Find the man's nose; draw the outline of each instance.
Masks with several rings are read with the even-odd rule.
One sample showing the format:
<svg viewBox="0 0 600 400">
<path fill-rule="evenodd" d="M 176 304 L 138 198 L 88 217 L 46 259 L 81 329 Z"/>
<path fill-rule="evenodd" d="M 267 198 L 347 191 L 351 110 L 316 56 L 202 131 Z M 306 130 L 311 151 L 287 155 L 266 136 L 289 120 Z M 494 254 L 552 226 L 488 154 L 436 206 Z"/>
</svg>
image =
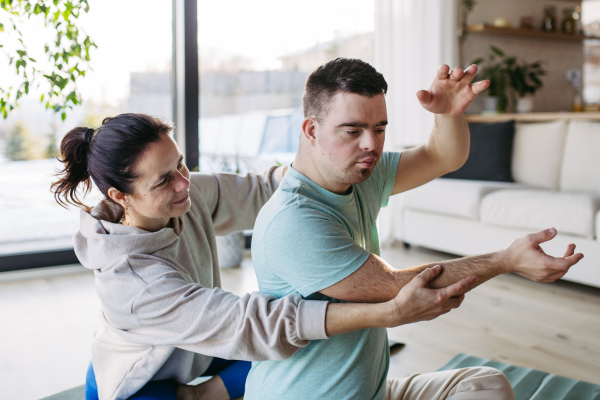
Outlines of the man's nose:
<svg viewBox="0 0 600 400">
<path fill-rule="evenodd" d="M 361 148 L 365 150 L 373 150 L 377 148 L 378 144 L 377 136 L 376 135 L 374 131 L 370 130 L 366 130 L 364 133 L 361 138 Z"/>
</svg>

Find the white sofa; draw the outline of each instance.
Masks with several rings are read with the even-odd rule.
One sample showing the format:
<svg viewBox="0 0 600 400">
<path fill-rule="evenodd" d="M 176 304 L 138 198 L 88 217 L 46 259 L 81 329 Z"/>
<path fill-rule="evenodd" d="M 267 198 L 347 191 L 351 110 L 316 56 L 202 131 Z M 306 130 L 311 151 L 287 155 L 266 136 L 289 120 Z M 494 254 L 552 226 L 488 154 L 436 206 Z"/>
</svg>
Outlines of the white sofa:
<svg viewBox="0 0 600 400">
<path fill-rule="evenodd" d="M 422 246 L 458 255 L 471 255 L 494 251 L 506 246 L 516 237 L 554 226 L 559 231 L 556 239 L 542 245 L 543 250 L 555 256 L 562 255 L 568 243 L 575 243 L 585 257 L 580 263 L 573 267 L 563 279 L 600 287 L 600 122 L 572 120 L 524 124 L 517 124 L 512 157 L 512 172 L 515 182 L 511 183 L 441 178 L 400 196 L 399 203 L 401 232 L 396 233 L 405 243 Z"/>
</svg>

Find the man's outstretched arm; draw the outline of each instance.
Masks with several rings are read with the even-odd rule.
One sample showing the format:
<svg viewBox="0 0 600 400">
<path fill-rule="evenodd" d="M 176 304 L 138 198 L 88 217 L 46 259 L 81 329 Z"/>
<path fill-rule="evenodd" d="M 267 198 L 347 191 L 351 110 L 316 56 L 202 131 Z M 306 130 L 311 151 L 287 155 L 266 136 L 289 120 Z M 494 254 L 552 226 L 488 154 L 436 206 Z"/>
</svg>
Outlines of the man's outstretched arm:
<svg viewBox="0 0 600 400">
<path fill-rule="evenodd" d="M 463 293 L 494 277 L 504 273 L 513 272 L 535 281 L 552 282 L 564 276 L 573 265 L 584 257 L 581 253 L 574 254 L 575 244 L 570 244 L 562 257 L 553 257 L 545 254 L 539 245 L 553 238 L 556 234 L 555 228 L 517 238 L 507 249 L 492 253 L 417 266 L 397 271 L 379 257 L 372 254 L 358 270 L 341 281 L 320 291 L 324 295 L 341 300 L 356 302 L 381 302 L 388 301 L 396 297 L 402 288 L 423 271 L 435 265 L 441 265 L 441 273 L 428 284 L 432 288 L 445 288 L 475 274 L 479 279 L 464 286 Z"/>
</svg>

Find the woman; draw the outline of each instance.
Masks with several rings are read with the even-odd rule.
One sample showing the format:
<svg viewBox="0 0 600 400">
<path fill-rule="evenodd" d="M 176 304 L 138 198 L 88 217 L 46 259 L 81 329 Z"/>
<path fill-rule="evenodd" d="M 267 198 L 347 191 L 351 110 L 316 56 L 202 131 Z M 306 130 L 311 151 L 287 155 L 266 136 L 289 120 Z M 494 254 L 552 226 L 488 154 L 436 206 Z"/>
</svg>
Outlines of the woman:
<svg viewBox="0 0 600 400">
<path fill-rule="evenodd" d="M 233 359 L 246 360 L 285 359 L 313 340 L 358 329 L 379 326 L 397 326 L 400 322 L 395 301 L 379 304 L 330 304 L 326 302 L 302 300 L 297 294 L 277 300 L 270 296 L 253 293 L 239 297 L 221 290 L 215 236 L 252 228 L 258 212 L 276 188 L 283 173 L 283 168 L 272 167 L 262 175 L 247 175 L 190 173 L 183 162 L 183 157 L 171 136 L 171 127 L 155 118 L 140 114 L 122 114 L 113 118 L 106 118 L 98 129 L 76 128 L 67 133 L 61 144 L 63 168 L 52 188 L 56 199 L 63 207 L 72 204 L 82 208 L 80 230 L 74 237 L 75 252 L 84 267 L 94 270 L 97 293 L 101 301 L 101 328 L 94 334 L 92 363 L 88 372 L 86 392 L 87 399 L 227 399 L 241 396 L 250 364 L 246 361 L 224 361 Z M 92 181 L 106 198 L 91 210 L 78 197 L 91 189 Z M 215 376 L 199 386 L 184 385 L 201 375 Z"/>
</svg>

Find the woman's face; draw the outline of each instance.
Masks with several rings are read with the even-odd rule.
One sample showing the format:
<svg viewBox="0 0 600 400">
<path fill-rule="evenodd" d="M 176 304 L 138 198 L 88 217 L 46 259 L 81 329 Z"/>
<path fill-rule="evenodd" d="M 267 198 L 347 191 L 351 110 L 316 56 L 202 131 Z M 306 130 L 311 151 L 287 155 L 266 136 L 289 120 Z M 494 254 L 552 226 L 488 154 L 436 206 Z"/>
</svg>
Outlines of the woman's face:
<svg viewBox="0 0 600 400">
<path fill-rule="evenodd" d="M 127 203 L 127 217 L 134 226 L 150 230 L 156 230 L 166 226 L 170 218 L 182 216 L 189 210 L 191 205 L 189 197 L 190 173 L 183 161 L 183 156 L 179 150 L 177 145 L 169 134 L 161 134 L 160 140 L 149 145 L 137 163 L 136 170 L 138 177 L 134 184 L 134 194 L 126 195 Z"/>
</svg>

